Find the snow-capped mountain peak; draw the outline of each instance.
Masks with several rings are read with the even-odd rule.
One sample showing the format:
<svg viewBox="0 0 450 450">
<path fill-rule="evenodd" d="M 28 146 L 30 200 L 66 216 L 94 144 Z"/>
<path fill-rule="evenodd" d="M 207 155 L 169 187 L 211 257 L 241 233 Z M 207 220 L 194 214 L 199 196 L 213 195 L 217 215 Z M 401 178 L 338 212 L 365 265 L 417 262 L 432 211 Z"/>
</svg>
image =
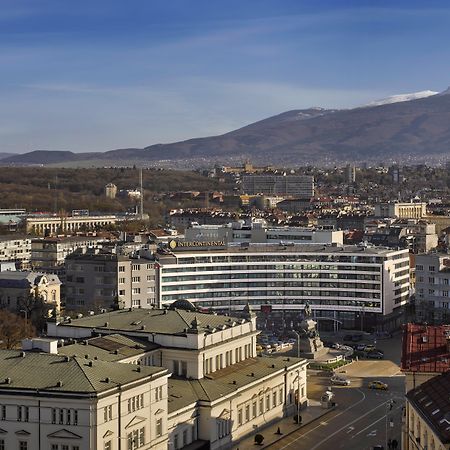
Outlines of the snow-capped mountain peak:
<svg viewBox="0 0 450 450">
<path fill-rule="evenodd" d="M 363 105 L 367 107 L 378 106 L 389 104 L 414 100 L 424 98 L 438 94 L 439 93 L 434 91 L 428 90 L 412 93 L 395 95 L 382 99 L 371 102 L 365 105 Z"/>
</svg>

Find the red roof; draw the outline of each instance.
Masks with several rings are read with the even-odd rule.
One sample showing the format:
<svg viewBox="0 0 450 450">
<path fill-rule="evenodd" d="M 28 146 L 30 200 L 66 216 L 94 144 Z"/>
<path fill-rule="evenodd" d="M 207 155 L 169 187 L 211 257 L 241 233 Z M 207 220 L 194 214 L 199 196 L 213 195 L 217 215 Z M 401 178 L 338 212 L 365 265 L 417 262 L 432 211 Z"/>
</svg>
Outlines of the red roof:
<svg viewBox="0 0 450 450">
<path fill-rule="evenodd" d="M 413 324 L 407 324 L 403 330 L 402 356 L 401 367 L 402 371 L 413 372 L 443 373 L 450 370 L 450 347 L 449 343 L 450 333 L 450 325 L 433 326 Z"/>
</svg>

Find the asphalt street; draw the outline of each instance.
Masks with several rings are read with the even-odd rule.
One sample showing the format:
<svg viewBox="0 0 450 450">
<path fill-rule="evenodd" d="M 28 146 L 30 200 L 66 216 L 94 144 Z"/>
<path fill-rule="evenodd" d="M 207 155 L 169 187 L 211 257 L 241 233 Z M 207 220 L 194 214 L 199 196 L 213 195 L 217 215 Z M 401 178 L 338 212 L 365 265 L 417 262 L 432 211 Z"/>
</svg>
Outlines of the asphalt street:
<svg viewBox="0 0 450 450">
<path fill-rule="evenodd" d="M 292 449 L 323 450 L 335 450 L 339 449 L 354 450 L 370 450 L 376 445 L 384 445 L 387 450 L 387 439 L 395 439 L 400 443 L 401 431 L 402 409 L 404 405 L 404 377 L 399 371 L 398 362 L 399 343 L 398 339 L 391 339 L 382 344 L 390 349 L 394 357 L 387 360 L 375 360 L 354 362 L 344 369 L 346 377 L 351 380 L 351 385 L 347 387 L 332 387 L 338 407 L 333 411 L 317 421 L 303 427 L 267 448 L 274 450 Z M 312 398 L 318 398 L 329 385 L 329 376 L 322 373 L 310 371 L 308 379 L 308 395 Z M 379 380 L 387 383 L 390 388 L 386 391 L 368 390 L 367 383 L 373 380 Z M 393 400 L 392 407 L 388 405 Z"/>
</svg>

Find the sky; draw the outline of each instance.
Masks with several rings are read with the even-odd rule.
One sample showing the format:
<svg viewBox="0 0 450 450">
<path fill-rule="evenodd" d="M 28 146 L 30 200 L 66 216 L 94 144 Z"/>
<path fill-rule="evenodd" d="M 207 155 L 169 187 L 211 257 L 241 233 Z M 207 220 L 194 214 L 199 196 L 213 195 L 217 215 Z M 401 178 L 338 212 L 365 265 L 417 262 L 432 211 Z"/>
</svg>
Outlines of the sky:
<svg viewBox="0 0 450 450">
<path fill-rule="evenodd" d="M 118 148 L 137 147 L 223 133 L 281 112 L 315 106 L 341 108 L 358 106 L 390 95 L 427 90 L 443 91 L 450 85 L 450 5 L 447 1 L 355 0 L 77 0 L 0 0 L 0 152 L 22 153 L 35 150 L 105 151 Z"/>
</svg>

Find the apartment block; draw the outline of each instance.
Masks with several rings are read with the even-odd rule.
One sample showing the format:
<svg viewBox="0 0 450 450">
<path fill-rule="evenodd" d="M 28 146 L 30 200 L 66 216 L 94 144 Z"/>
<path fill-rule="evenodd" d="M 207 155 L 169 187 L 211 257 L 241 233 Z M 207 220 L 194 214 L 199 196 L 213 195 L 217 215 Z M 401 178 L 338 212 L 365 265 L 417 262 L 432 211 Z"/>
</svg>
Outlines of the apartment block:
<svg viewBox="0 0 450 450">
<path fill-rule="evenodd" d="M 448 323 L 450 316 L 450 254 L 432 254 L 416 255 L 416 312 L 418 320 L 432 324 Z"/>
<path fill-rule="evenodd" d="M 31 237 L 23 235 L 10 234 L 12 235 L 6 235 L 0 236 L 0 262 L 14 262 L 18 268 L 26 268 L 29 266 L 31 255 Z"/>
<path fill-rule="evenodd" d="M 135 258 L 115 253 L 101 252 L 98 248 L 93 251 L 75 252 L 66 258 L 66 309 L 79 312 L 96 311 L 104 309 L 138 307 L 149 308 L 155 306 L 155 266 L 154 261 L 143 258 Z"/>
</svg>

